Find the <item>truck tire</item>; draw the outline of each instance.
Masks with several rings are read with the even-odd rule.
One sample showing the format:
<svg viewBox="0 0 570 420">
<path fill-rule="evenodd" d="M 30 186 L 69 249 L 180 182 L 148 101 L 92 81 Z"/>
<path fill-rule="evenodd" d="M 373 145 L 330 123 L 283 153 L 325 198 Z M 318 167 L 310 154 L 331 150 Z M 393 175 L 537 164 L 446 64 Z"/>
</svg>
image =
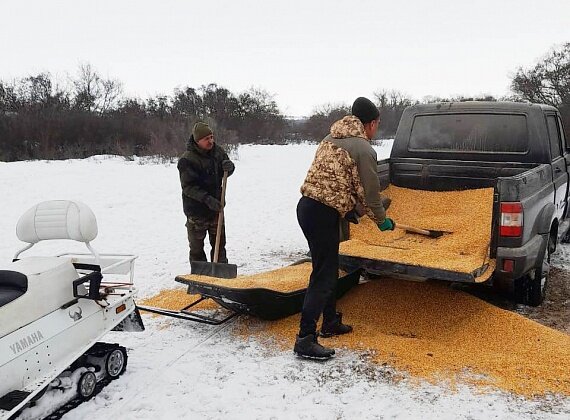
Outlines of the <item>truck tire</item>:
<svg viewBox="0 0 570 420">
<path fill-rule="evenodd" d="M 550 259 L 551 251 L 553 248 L 551 244 L 552 240 L 552 235 L 549 235 L 544 254 L 541 264 L 519 279 L 516 280 L 515 285 L 516 302 L 519 303 L 535 307 L 541 305 L 545 298 L 548 285 L 550 266 Z"/>
</svg>

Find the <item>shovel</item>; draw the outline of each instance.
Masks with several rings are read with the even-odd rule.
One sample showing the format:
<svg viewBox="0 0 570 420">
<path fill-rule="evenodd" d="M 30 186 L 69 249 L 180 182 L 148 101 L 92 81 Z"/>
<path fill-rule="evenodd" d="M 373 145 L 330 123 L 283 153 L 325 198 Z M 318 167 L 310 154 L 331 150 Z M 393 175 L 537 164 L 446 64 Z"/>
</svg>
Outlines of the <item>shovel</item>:
<svg viewBox="0 0 570 420">
<path fill-rule="evenodd" d="M 218 263 L 219 252 L 219 248 L 221 237 L 221 231 L 224 219 L 225 192 L 226 188 L 228 171 L 224 171 L 222 182 L 221 201 L 221 209 L 218 216 L 218 221 L 213 260 L 211 263 L 206 261 L 191 261 L 191 274 L 203 275 L 212 277 L 223 278 L 237 278 L 237 264 Z"/>
<path fill-rule="evenodd" d="M 442 236 L 444 233 L 443 231 L 435 230 L 426 230 L 399 223 L 396 223 L 396 227 L 403 229 L 406 231 L 419 234 L 433 238 L 437 238 Z"/>
</svg>

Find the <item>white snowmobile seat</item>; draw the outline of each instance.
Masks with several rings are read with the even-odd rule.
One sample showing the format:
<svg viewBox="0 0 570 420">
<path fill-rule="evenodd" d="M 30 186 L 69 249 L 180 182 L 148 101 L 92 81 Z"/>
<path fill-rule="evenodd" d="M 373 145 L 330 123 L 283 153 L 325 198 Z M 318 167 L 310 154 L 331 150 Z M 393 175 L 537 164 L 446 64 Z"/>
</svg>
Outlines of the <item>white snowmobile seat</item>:
<svg viewBox="0 0 570 420">
<path fill-rule="evenodd" d="M 75 299 L 73 295 L 73 283 L 79 276 L 70 258 L 56 257 L 43 257 L 33 256 L 20 259 L 0 267 L 0 269 L 19 273 L 27 277 L 27 291 L 0 307 L 0 337 L 5 335 L 55 310 Z M 69 239 L 85 243 L 90 248 L 89 242 L 97 236 L 97 224 L 95 216 L 89 207 L 79 201 L 53 200 L 40 203 L 32 207 L 21 216 L 17 224 L 16 232 L 19 239 L 28 243 L 27 247 L 17 253 L 15 259 L 24 251 L 42 240 L 59 239 Z"/>
<path fill-rule="evenodd" d="M 0 307 L 14 300 L 22 295 L 26 292 L 28 285 L 27 277 L 21 273 L 7 270 L 0 270 Z"/>
<path fill-rule="evenodd" d="M 0 337 L 5 335 L 42 317 L 74 299 L 72 282 L 79 277 L 78 273 L 70 260 L 56 257 L 29 257 L 0 267 L 0 269 L 16 272 L 27 278 L 27 290 L 18 297 L 0 307 Z"/>
</svg>

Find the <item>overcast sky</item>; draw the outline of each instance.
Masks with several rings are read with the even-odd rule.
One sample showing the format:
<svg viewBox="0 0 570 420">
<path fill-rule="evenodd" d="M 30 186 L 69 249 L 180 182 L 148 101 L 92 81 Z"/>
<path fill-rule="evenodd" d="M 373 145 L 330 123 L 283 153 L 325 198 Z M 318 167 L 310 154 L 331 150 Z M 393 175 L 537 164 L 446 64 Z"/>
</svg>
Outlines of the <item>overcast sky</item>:
<svg viewBox="0 0 570 420">
<path fill-rule="evenodd" d="M 262 88 L 273 94 L 282 112 L 288 115 L 307 115 L 317 106 L 327 103 L 351 103 L 356 96 L 370 96 L 380 89 L 396 89 L 412 97 L 491 94 L 500 96 L 508 93 L 510 78 L 519 66 L 529 67 L 555 46 L 570 41 L 570 0 L 551 0 L 547 2 L 532 0 L 413 0 L 399 1 L 281 0 L 277 1 L 229 0 L 154 0 L 59 0 L 0 0 L 0 80 L 7 81 L 45 71 L 64 80 L 67 74 L 75 74 L 80 63 L 89 63 L 103 76 L 121 80 L 125 95 L 144 99 L 155 94 L 172 95 L 174 88 L 216 83 L 238 93 L 252 87 Z"/>
</svg>

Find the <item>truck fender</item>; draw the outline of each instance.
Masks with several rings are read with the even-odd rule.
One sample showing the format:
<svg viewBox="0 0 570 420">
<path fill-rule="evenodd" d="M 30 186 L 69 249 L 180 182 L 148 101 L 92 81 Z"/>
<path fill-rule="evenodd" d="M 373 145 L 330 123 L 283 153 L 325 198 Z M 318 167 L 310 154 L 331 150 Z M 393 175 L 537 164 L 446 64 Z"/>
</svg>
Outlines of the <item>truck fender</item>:
<svg viewBox="0 0 570 420">
<path fill-rule="evenodd" d="M 549 203 L 545 206 L 544 206 L 538 215 L 535 222 L 535 226 L 538 234 L 549 234 L 554 213 L 555 207 L 553 203 Z"/>
</svg>

